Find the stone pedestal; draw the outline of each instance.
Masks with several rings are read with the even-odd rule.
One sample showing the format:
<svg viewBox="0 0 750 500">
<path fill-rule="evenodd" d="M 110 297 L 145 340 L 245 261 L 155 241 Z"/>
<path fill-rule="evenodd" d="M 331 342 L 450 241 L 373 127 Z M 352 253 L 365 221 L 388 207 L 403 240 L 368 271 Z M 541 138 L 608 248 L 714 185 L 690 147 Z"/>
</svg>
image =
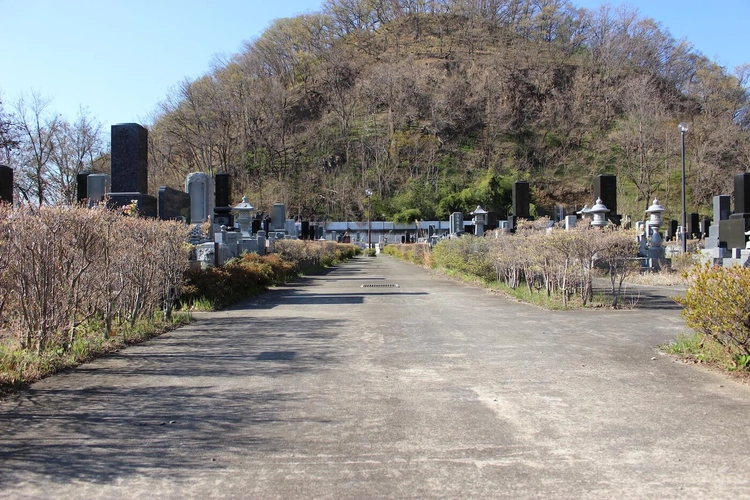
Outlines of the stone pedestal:
<svg viewBox="0 0 750 500">
<path fill-rule="evenodd" d="M 163 185 L 159 190 L 158 195 L 158 215 L 160 220 L 182 220 L 187 222 L 191 220 L 190 214 L 191 204 L 190 196 L 186 193 Z"/>
<path fill-rule="evenodd" d="M 137 202 L 138 210 L 138 215 L 143 217 L 156 218 L 158 213 L 157 206 L 157 199 L 153 196 L 136 192 L 126 192 L 124 193 L 110 193 L 108 206 L 111 208 L 123 207 L 129 205 L 134 201 Z"/>
<path fill-rule="evenodd" d="M 106 195 L 110 192 L 110 176 L 107 174 L 92 174 L 87 177 L 87 197 L 89 201 L 89 206 L 92 206 L 102 201 Z"/>
</svg>

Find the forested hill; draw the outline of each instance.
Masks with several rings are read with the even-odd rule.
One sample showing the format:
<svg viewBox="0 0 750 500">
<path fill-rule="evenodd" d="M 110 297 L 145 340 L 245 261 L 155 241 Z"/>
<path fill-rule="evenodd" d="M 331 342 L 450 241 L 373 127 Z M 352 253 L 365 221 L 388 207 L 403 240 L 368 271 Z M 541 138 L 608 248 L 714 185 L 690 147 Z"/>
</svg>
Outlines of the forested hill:
<svg viewBox="0 0 750 500">
<path fill-rule="evenodd" d="M 471 212 L 476 206 L 505 213 L 510 206 L 509 185 L 515 180 L 529 180 L 538 213 L 550 212 L 556 203 L 578 208 L 592 201 L 592 175 L 611 172 L 619 175 L 619 211 L 639 217 L 656 195 L 674 218 L 680 211 L 680 121 L 691 124 L 687 135 L 688 211 L 710 212 L 712 195 L 731 192 L 732 175 L 750 168 L 750 113 L 747 87 L 750 65 L 728 71 L 694 50 L 688 41 L 677 41 L 659 23 L 622 8 L 578 9 L 565 0 L 328 0 L 319 13 L 278 20 L 241 52 L 197 80 L 182 82 L 164 102 L 150 132 L 152 183 L 181 186 L 189 171 L 232 172 L 236 199 L 245 193 L 254 205 L 267 210 L 275 202 L 286 202 L 290 214 L 306 218 L 351 220 L 362 218 L 367 206 L 365 188 L 372 188 L 372 219 L 398 220 L 446 218 L 451 211 Z"/>
</svg>

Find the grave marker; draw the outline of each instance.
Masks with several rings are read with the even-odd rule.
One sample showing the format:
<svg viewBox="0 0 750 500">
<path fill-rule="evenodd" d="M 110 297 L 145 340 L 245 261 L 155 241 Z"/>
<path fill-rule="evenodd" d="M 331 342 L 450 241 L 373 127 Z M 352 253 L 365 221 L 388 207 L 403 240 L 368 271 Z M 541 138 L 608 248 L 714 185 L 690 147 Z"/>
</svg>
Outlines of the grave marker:
<svg viewBox="0 0 750 500">
<path fill-rule="evenodd" d="M 13 169 L 9 167 L 4 165 L 0 165 L 0 202 L 13 203 Z"/>
</svg>

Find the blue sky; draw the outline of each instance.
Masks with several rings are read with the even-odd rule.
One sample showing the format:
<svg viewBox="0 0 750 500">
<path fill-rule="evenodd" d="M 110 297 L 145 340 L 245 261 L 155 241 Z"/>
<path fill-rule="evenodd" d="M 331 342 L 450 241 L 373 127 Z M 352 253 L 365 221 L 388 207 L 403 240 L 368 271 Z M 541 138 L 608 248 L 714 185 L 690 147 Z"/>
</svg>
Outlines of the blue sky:
<svg viewBox="0 0 750 500">
<path fill-rule="evenodd" d="M 33 90 L 50 99 L 49 109 L 73 121 L 81 105 L 107 129 L 112 123 L 129 122 L 148 123 L 150 115 L 175 85 L 185 78 L 195 78 L 207 72 L 216 56 L 230 56 L 241 49 L 243 41 L 255 38 L 275 19 L 319 10 L 323 0 L 240 1 L 230 0 L 66 0 L 0 0 L 0 96 L 7 111 L 22 92 L 28 94 Z M 627 5 L 638 8 L 643 16 L 655 18 L 678 39 L 686 38 L 700 51 L 730 69 L 750 61 L 749 49 L 744 43 L 750 11 L 750 0 L 699 1 L 695 0 L 630 0 Z M 578 7 L 595 8 L 604 2 L 593 0 L 571 0 Z M 608 2 L 616 6 L 623 2 Z"/>
</svg>

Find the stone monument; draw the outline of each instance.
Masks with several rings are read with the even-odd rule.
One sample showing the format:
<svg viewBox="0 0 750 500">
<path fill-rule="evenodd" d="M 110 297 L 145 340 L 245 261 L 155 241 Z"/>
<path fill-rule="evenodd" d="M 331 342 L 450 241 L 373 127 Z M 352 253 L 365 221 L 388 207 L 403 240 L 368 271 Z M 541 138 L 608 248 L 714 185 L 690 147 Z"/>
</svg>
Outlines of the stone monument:
<svg viewBox="0 0 750 500">
<path fill-rule="evenodd" d="M 189 195 L 185 192 L 164 186 L 161 186 L 158 192 L 158 215 L 160 220 L 179 220 L 189 222 L 190 218 L 191 201 Z"/>
<path fill-rule="evenodd" d="M 157 202 L 156 198 L 148 194 L 148 132 L 146 128 L 136 123 L 124 123 L 111 126 L 111 187 L 112 191 L 109 195 L 110 204 L 114 207 L 121 207 L 136 202 L 138 206 L 138 213 L 142 216 L 156 218 L 157 214 Z"/>
<path fill-rule="evenodd" d="M 214 200 L 213 183 L 211 177 L 202 172 L 195 172 L 189 174 L 186 179 L 186 185 L 185 190 L 188 194 L 190 198 L 190 212 L 191 218 L 190 223 L 199 224 L 208 220 L 213 211 Z"/>
<path fill-rule="evenodd" d="M 610 174 L 601 174 L 594 177 L 594 199 L 601 199 L 603 204 L 610 210 L 607 217 L 613 224 L 619 226 L 622 218 L 617 212 L 617 180 L 616 175 Z"/>
<path fill-rule="evenodd" d="M 518 219 L 531 219 L 530 212 L 530 187 L 528 181 L 515 181 L 512 187 L 512 214 L 508 219 L 510 230 L 514 232 L 517 226 Z"/>
<path fill-rule="evenodd" d="M 13 203 L 13 169 L 4 165 L 0 165 L 0 203 Z"/>
<path fill-rule="evenodd" d="M 224 226 L 230 229 L 234 229 L 234 217 L 232 213 L 232 207 L 230 202 L 231 194 L 231 177 L 229 173 L 224 172 L 216 174 L 215 179 L 215 201 L 213 225 Z"/>
<path fill-rule="evenodd" d="M 85 202 L 88 196 L 88 183 L 87 181 L 90 174 L 91 173 L 86 172 L 77 174 L 76 179 L 76 203 L 81 204 Z"/>
</svg>

